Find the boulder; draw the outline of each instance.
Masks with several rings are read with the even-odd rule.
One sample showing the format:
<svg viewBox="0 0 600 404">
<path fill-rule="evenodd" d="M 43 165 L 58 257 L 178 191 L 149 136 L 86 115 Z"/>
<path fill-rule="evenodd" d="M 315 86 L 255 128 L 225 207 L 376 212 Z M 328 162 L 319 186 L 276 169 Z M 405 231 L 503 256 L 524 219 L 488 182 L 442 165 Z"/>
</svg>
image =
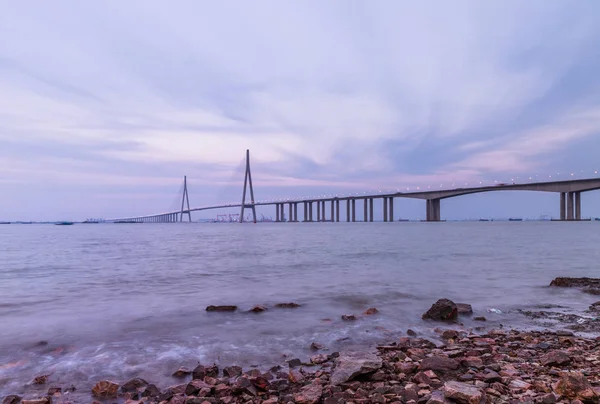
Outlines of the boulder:
<svg viewBox="0 0 600 404">
<path fill-rule="evenodd" d="M 342 315 L 341 318 L 342 320 L 347 321 L 355 321 L 357 319 L 355 315 L 351 314 L 347 315 Z"/>
<path fill-rule="evenodd" d="M 316 364 L 322 364 L 328 361 L 329 359 L 330 358 L 326 355 L 322 354 L 317 354 L 319 355 L 315 355 L 310 358 L 311 363 Z"/>
<path fill-rule="evenodd" d="M 141 393 L 142 398 L 143 397 L 152 397 L 150 398 L 158 397 L 161 393 L 157 386 L 153 384 L 148 384 L 145 388 Z"/>
<path fill-rule="evenodd" d="M 455 303 L 448 299 L 440 299 L 435 303 L 434 303 L 430 309 L 425 313 L 422 316 L 423 319 L 428 319 L 440 321 L 444 321 L 455 320 L 458 314 L 458 309 Z"/>
<path fill-rule="evenodd" d="M 181 367 L 171 375 L 174 377 L 181 378 L 188 376 L 192 373 L 192 371 L 185 367 Z"/>
<path fill-rule="evenodd" d="M 62 393 L 62 388 L 60 387 L 50 387 L 48 390 L 47 394 L 50 396 L 54 396 L 53 395 Z"/>
<path fill-rule="evenodd" d="M 148 382 L 143 379 L 139 378 L 134 378 L 125 383 L 121 388 L 121 391 L 125 393 L 130 392 L 137 392 L 143 390 L 148 384 Z"/>
<path fill-rule="evenodd" d="M 195 379 L 199 379 L 203 380 L 206 376 L 206 368 L 202 365 L 198 365 L 197 367 L 193 369 L 192 374 L 192 378 Z"/>
<path fill-rule="evenodd" d="M 459 338 L 458 337 L 459 335 L 458 331 L 454 330 L 444 330 L 442 334 L 442 338 L 446 340 Z"/>
<path fill-rule="evenodd" d="M 460 365 L 458 361 L 445 357 L 436 356 L 432 357 L 426 358 L 421 361 L 419 368 L 422 371 L 430 370 L 437 371 L 449 371 L 458 369 Z"/>
<path fill-rule="evenodd" d="M 579 372 L 561 372 L 559 381 L 553 386 L 554 392 L 564 398 L 571 400 L 580 400 L 584 403 L 597 403 L 600 401 L 598 396 L 585 376 Z"/>
<path fill-rule="evenodd" d="M 312 342 L 310 346 L 311 349 L 316 351 L 324 349 L 324 347 L 323 345 L 316 342 Z"/>
<path fill-rule="evenodd" d="M 97 398 L 103 399 L 112 398 L 116 398 L 118 393 L 119 385 L 116 383 L 106 380 L 97 383 L 92 389 L 92 395 Z"/>
<path fill-rule="evenodd" d="M 8 396 L 7 396 L 3 399 L 2 404 L 17 404 L 21 403 L 22 397 L 21 397 L 17 395 L 10 395 Z"/>
<path fill-rule="evenodd" d="M 455 381 L 449 381 L 444 384 L 443 390 L 445 397 L 454 401 L 461 404 L 479 404 L 485 401 L 485 394 L 478 388 L 473 385 Z"/>
<path fill-rule="evenodd" d="M 189 382 L 185 388 L 185 394 L 189 396 L 193 395 L 197 395 L 202 389 L 208 389 L 209 393 L 212 389 L 212 386 L 209 385 L 203 381 L 198 379 L 194 379 L 190 383 Z"/>
<path fill-rule="evenodd" d="M 437 390 L 432 392 L 430 397 L 426 404 L 452 404 L 449 400 L 445 398 L 444 393 L 443 391 Z"/>
<path fill-rule="evenodd" d="M 547 366 L 560 366 L 569 364 L 572 361 L 568 354 L 562 351 L 553 351 L 548 353 L 541 357 L 540 361 L 542 365 Z"/>
<path fill-rule="evenodd" d="M 550 284 L 550 286 L 561 287 L 591 288 L 600 288 L 600 278 L 592 278 L 584 277 L 580 278 L 562 277 L 556 277 Z"/>
<path fill-rule="evenodd" d="M 40 375 L 38 376 L 37 376 L 33 379 L 32 384 L 40 385 L 42 384 L 46 384 L 48 379 L 49 375 Z"/>
<path fill-rule="evenodd" d="M 471 305 L 470 304 L 462 303 L 456 303 L 457 308 L 459 316 L 460 315 L 469 315 L 473 314 L 473 310 Z"/>
<path fill-rule="evenodd" d="M 23 404 L 52 404 L 52 402 L 51 398 L 47 397 L 41 397 L 43 398 L 31 399 L 24 400 L 20 403 Z"/>
<path fill-rule="evenodd" d="M 351 380 L 360 375 L 372 373 L 376 371 L 382 367 L 382 359 L 378 356 L 372 353 L 366 352 L 346 352 L 348 353 L 343 353 L 337 358 L 333 372 L 331 375 L 330 380 L 332 385 L 338 385 Z"/>
<path fill-rule="evenodd" d="M 294 395 L 294 402 L 300 404 L 315 404 L 319 402 L 323 393 L 323 387 L 319 384 L 314 382 L 301 388 L 299 392 Z"/>
<path fill-rule="evenodd" d="M 237 310 L 237 306 L 231 305 L 220 305 L 222 306 L 209 305 L 206 309 L 207 312 L 233 312 Z"/>
<path fill-rule="evenodd" d="M 274 306 L 277 308 L 296 308 L 301 307 L 301 305 L 293 302 L 288 302 L 290 303 L 279 303 Z"/>
<path fill-rule="evenodd" d="M 370 315 L 374 315 L 379 313 L 379 310 L 376 308 L 370 308 L 363 312 L 363 315 L 369 316 Z"/>
<path fill-rule="evenodd" d="M 479 317 L 474 317 L 473 320 L 476 321 L 480 321 L 484 322 L 487 321 L 486 317 L 482 316 L 477 316 Z"/>
<path fill-rule="evenodd" d="M 231 366 L 223 368 L 223 372 L 224 376 L 227 377 L 231 378 L 240 376 L 243 372 L 243 371 L 242 367 L 238 366 Z"/>
<path fill-rule="evenodd" d="M 249 310 L 249 312 L 254 313 L 260 313 L 264 312 L 268 310 L 265 306 L 260 305 L 256 305 L 256 306 Z"/>
</svg>

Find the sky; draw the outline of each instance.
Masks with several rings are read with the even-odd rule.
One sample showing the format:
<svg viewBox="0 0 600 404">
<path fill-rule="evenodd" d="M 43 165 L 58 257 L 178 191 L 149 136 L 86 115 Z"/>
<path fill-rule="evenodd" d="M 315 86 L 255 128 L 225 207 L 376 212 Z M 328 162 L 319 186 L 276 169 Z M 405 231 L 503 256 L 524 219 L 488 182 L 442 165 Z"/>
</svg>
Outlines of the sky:
<svg viewBox="0 0 600 404">
<path fill-rule="evenodd" d="M 244 150 L 250 149 L 256 200 L 466 184 L 594 177 L 600 166 L 600 3 L 592 0 L 421 1 L 417 2 L 381 1 L 172 1 L 143 0 L 88 2 L 59 0 L 51 1 L 4 2 L 0 18 L 0 220 L 68 220 L 148 214 L 173 209 L 179 204 L 182 179 L 187 174 L 191 205 L 198 206 L 241 200 Z M 443 201 L 442 217 L 459 218 L 558 215 L 559 195 L 521 192 L 495 192 Z M 425 217 L 424 201 L 397 201 L 399 216 Z M 583 216 L 600 216 L 600 190 L 583 195 Z"/>
</svg>

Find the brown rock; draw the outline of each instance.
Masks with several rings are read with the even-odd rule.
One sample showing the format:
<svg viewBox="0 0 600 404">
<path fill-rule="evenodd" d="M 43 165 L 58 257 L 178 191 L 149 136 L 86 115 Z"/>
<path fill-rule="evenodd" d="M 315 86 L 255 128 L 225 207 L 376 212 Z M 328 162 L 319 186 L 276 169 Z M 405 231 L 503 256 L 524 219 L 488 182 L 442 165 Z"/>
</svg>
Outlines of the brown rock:
<svg viewBox="0 0 600 404">
<path fill-rule="evenodd" d="M 314 382 L 301 388 L 299 392 L 294 395 L 294 399 L 295 403 L 302 404 L 315 404 L 319 402 L 323 393 L 323 387 L 319 384 Z"/>
<path fill-rule="evenodd" d="M 462 365 L 466 367 L 478 368 L 482 368 L 484 365 L 482 359 L 479 357 L 465 357 L 461 362 Z"/>
<path fill-rule="evenodd" d="M 2 404 L 17 404 L 21 403 L 22 397 L 21 397 L 17 395 L 10 395 L 8 396 L 7 396 L 3 399 Z"/>
<path fill-rule="evenodd" d="M 383 362 L 381 358 L 373 353 L 365 352 L 348 352 L 340 354 L 336 361 L 335 368 L 330 378 L 331 384 L 336 385 L 349 381 L 360 375 L 365 374 L 373 373 L 382 367 Z"/>
<path fill-rule="evenodd" d="M 260 313 L 264 312 L 268 310 L 265 306 L 260 305 L 256 305 L 258 306 L 254 306 L 251 310 L 250 308 L 249 312 L 256 313 Z"/>
<path fill-rule="evenodd" d="M 238 366 L 231 366 L 223 368 L 223 372 L 224 376 L 227 377 L 231 378 L 240 376 L 243 372 L 243 371 L 242 367 Z"/>
<path fill-rule="evenodd" d="M 192 373 L 192 371 L 185 367 L 181 367 L 171 375 L 174 377 L 181 378 L 188 376 Z"/>
<path fill-rule="evenodd" d="M 199 379 L 195 379 L 189 382 L 185 388 L 185 394 L 189 396 L 192 395 L 196 395 L 203 389 L 207 389 L 210 391 L 212 390 L 212 386 Z"/>
<path fill-rule="evenodd" d="M 455 339 L 458 338 L 459 334 L 458 331 L 454 330 L 444 330 L 442 334 L 442 338 L 447 340 L 451 339 Z"/>
<path fill-rule="evenodd" d="M 113 382 L 106 380 L 97 383 L 92 389 L 92 395 L 97 398 L 103 399 L 112 398 L 116 398 L 118 393 L 119 385 Z"/>
<path fill-rule="evenodd" d="M 473 320 L 476 321 L 480 321 L 484 322 L 488 320 L 483 316 L 477 316 L 479 317 L 474 317 Z"/>
<path fill-rule="evenodd" d="M 49 377 L 49 375 L 40 375 L 38 376 L 37 376 L 33 379 L 32 384 L 40 385 L 42 384 L 46 384 Z"/>
<path fill-rule="evenodd" d="M 310 358 L 311 363 L 316 364 L 321 364 L 327 362 L 329 359 L 328 355 L 320 354 L 319 355 L 315 355 Z"/>
<path fill-rule="evenodd" d="M 143 397 L 157 397 L 160 395 L 160 391 L 156 385 L 152 384 L 148 384 L 142 392 L 141 395 Z"/>
<path fill-rule="evenodd" d="M 355 321 L 357 319 L 355 315 L 351 314 L 347 315 L 342 315 L 341 318 L 342 320 L 347 321 Z"/>
<path fill-rule="evenodd" d="M 473 314 L 473 310 L 471 305 L 470 304 L 462 303 L 456 303 L 457 308 L 459 316 L 460 315 L 469 315 Z"/>
<path fill-rule="evenodd" d="M 553 351 L 548 353 L 541 357 L 540 362 L 542 364 L 545 366 L 557 366 L 566 365 L 570 363 L 571 359 L 568 354 L 562 351 Z"/>
<path fill-rule="evenodd" d="M 231 305 L 223 305 L 221 306 L 209 305 L 206 309 L 207 312 L 233 312 L 237 310 L 237 306 Z"/>
<path fill-rule="evenodd" d="M 376 308 L 368 308 L 363 314 L 368 316 L 370 315 L 374 315 L 379 313 L 379 310 Z"/>
<path fill-rule="evenodd" d="M 304 381 L 304 376 L 300 371 L 295 369 L 291 369 L 288 374 L 288 380 L 292 383 L 300 383 Z"/>
<path fill-rule="evenodd" d="M 47 394 L 50 396 L 57 394 L 60 394 L 62 392 L 62 388 L 60 387 L 50 387 Z"/>
<path fill-rule="evenodd" d="M 417 334 L 414 330 L 410 329 L 407 330 L 407 335 L 411 336 L 412 337 L 416 337 L 417 335 Z"/>
<path fill-rule="evenodd" d="M 565 398 L 573 400 L 578 399 L 585 403 L 599 403 L 599 397 L 594 390 L 585 376 L 579 372 L 561 372 L 559 381 L 553 386 L 554 392 Z"/>
<path fill-rule="evenodd" d="M 455 370 L 459 368 L 459 362 L 453 359 L 445 357 L 433 356 L 435 357 L 431 357 L 423 359 L 419 367 L 420 370 L 447 371 Z"/>
<path fill-rule="evenodd" d="M 449 400 L 445 398 L 444 393 L 445 392 L 437 390 L 432 392 L 430 397 L 426 404 L 452 404 Z"/>
<path fill-rule="evenodd" d="M 324 349 L 324 347 L 323 345 L 316 342 L 312 342 L 310 346 L 311 349 L 314 350 L 320 350 Z"/>
<path fill-rule="evenodd" d="M 127 392 L 137 392 L 143 390 L 148 384 L 148 382 L 143 379 L 139 378 L 134 378 L 125 383 L 121 388 L 122 392 L 126 393 Z"/>
<path fill-rule="evenodd" d="M 21 401 L 21 404 L 51 404 L 52 402 L 51 398 L 47 397 L 41 397 L 43 398 L 31 399 Z"/>
<path fill-rule="evenodd" d="M 485 395 L 480 389 L 472 385 L 464 383 L 453 381 L 449 381 L 444 384 L 443 390 L 445 397 L 452 400 L 462 404 L 479 404 L 484 401 Z"/>
<path fill-rule="evenodd" d="M 279 303 L 274 306 L 277 308 L 296 308 L 301 307 L 301 305 L 293 302 L 288 302 L 290 303 Z"/>
<path fill-rule="evenodd" d="M 458 309 L 455 303 L 448 299 L 439 299 L 427 312 L 423 314 L 422 319 L 428 319 L 441 321 L 456 320 L 458 313 Z"/>
</svg>

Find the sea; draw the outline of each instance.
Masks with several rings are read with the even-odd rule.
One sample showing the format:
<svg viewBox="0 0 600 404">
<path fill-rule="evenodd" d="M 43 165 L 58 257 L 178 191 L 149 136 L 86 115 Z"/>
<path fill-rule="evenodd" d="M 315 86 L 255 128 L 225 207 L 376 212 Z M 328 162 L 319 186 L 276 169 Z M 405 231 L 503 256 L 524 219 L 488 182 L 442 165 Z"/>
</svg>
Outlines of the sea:
<svg viewBox="0 0 600 404">
<path fill-rule="evenodd" d="M 102 378 L 120 382 L 139 376 L 163 389 L 178 382 L 170 375 L 182 365 L 193 369 L 198 363 L 267 368 L 297 357 L 306 362 L 312 353 L 310 343 L 322 344 L 328 352 L 393 342 L 411 329 L 427 338 L 436 339 L 435 327 L 445 326 L 422 320 L 421 316 L 439 297 L 473 305 L 474 315 L 462 317 L 455 328 L 469 330 L 479 327 L 527 328 L 535 326 L 518 309 L 553 307 L 580 313 L 599 298 L 576 290 L 547 287 L 556 276 L 600 276 L 600 222 L 543 222 L 345 223 L 271 223 L 77 224 L 73 226 L 35 225 L 5 225 L 0 227 L 0 397 L 13 393 L 34 398 L 52 386 L 77 387 L 72 400 L 90 402 L 90 388 Z M 238 305 L 236 313 L 206 312 L 208 305 Z M 33 377 L 49 374 L 48 385 L 31 385 Z M 276 303 L 296 302 L 301 306 L 294 309 L 276 309 Z M 248 313 L 256 304 L 269 308 L 263 313 Z M 374 306 L 380 313 L 364 317 L 362 313 Z M 344 314 L 356 314 L 357 321 L 342 321 Z M 472 318 L 484 315 L 488 321 L 480 324 Z"/>
</svg>

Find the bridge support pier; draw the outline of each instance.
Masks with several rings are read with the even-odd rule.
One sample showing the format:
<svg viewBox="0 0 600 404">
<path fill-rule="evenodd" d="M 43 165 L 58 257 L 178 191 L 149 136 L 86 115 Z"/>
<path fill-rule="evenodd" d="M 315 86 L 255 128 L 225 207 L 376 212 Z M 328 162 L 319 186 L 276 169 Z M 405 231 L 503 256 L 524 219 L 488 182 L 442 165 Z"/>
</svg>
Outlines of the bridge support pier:
<svg viewBox="0 0 600 404">
<path fill-rule="evenodd" d="M 335 220 L 335 201 L 333 200 L 331 200 L 330 203 L 331 222 L 334 222 Z"/>
<path fill-rule="evenodd" d="M 278 222 L 280 222 L 280 218 L 279 214 L 280 214 L 279 204 L 277 204 L 275 205 L 276 209 L 276 217 L 275 221 Z"/>
<path fill-rule="evenodd" d="M 372 222 L 373 222 L 374 218 L 374 200 L 373 198 L 369 198 L 369 210 L 370 216 L 369 221 Z"/>
<path fill-rule="evenodd" d="M 389 198 L 385 197 L 383 199 L 383 222 L 387 222 L 388 220 L 388 199 Z"/>
<path fill-rule="evenodd" d="M 389 220 L 390 222 L 394 222 L 394 199 L 393 197 L 389 197 Z"/>
<path fill-rule="evenodd" d="M 560 192 L 560 220 L 562 221 L 566 220 L 566 193 L 564 192 Z"/>
<path fill-rule="evenodd" d="M 575 220 L 581 220 L 581 192 L 575 192 Z"/>
<path fill-rule="evenodd" d="M 293 208 L 292 203 L 289 203 L 289 213 L 288 222 L 292 222 L 294 221 L 293 212 Z"/>
<path fill-rule="evenodd" d="M 320 222 L 321 220 L 321 203 L 320 201 L 316 201 L 317 207 L 317 222 Z"/>
<path fill-rule="evenodd" d="M 308 204 L 309 208 L 309 222 L 313 222 L 313 202 L 309 202 Z"/>
<path fill-rule="evenodd" d="M 368 199 L 366 198 L 362 201 L 364 201 L 364 222 L 368 222 Z"/>
<path fill-rule="evenodd" d="M 425 219 L 429 222 L 436 221 L 440 221 L 441 219 L 441 200 L 439 199 L 428 199 L 427 202 L 427 219 Z"/>
<path fill-rule="evenodd" d="M 298 222 L 298 203 L 296 203 L 298 202 L 294 203 L 294 221 L 297 222 Z"/>
<path fill-rule="evenodd" d="M 352 222 L 356 222 L 356 199 L 352 199 Z"/>
<path fill-rule="evenodd" d="M 350 199 L 347 199 L 346 202 L 346 222 L 350 222 L 351 203 Z"/>
<path fill-rule="evenodd" d="M 340 201 L 338 200 L 335 201 L 336 205 L 336 222 L 340 222 Z"/>
<path fill-rule="evenodd" d="M 574 218 L 574 196 L 572 192 L 568 192 L 567 195 L 567 220 L 573 220 Z"/>
</svg>

